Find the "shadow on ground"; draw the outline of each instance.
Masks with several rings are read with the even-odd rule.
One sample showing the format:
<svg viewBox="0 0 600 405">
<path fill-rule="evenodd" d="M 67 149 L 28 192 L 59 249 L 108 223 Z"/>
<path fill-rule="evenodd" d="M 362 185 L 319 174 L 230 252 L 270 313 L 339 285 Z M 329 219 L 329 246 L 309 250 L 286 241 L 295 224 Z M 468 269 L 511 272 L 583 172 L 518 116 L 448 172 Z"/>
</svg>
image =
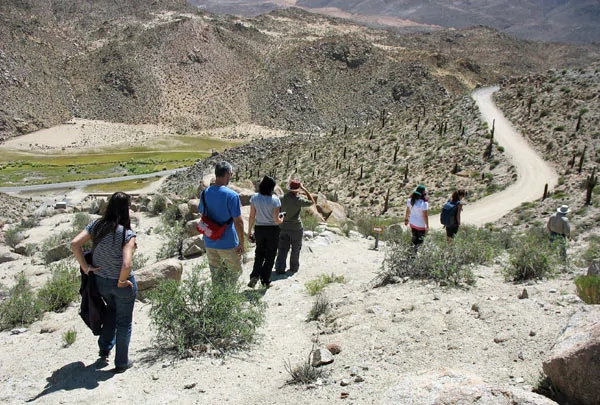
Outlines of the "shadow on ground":
<svg viewBox="0 0 600 405">
<path fill-rule="evenodd" d="M 68 391 L 79 389 L 94 389 L 99 386 L 99 382 L 108 380 L 114 376 L 114 372 L 107 370 L 100 370 L 107 365 L 100 358 L 94 364 L 87 366 L 81 361 L 68 364 L 53 372 L 51 376 L 47 378 L 48 383 L 42 392 L 26 402 L 32 402 L 44 396 L 61 390 Z"/>
</svg>

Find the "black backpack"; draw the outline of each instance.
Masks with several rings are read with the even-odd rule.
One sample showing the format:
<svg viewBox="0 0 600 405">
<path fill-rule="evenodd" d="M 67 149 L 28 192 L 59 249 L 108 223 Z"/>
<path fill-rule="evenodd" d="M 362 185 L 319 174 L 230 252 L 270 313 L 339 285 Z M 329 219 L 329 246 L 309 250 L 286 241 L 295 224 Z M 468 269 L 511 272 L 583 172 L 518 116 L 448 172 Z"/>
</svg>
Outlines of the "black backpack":
<svg viewBox="0 0 600 405">
<path fill-rule="evenodd" d="M 458 207 L 461 203 L 459 200 L 453 203 L 449 199 L 443 206 L 441 211 L 440 220 L 441 224 L 445 226 L 445 227 L 449 227 L 456 226 L 458 222 L 457 221 L 457 215 Z"/>
</svg>

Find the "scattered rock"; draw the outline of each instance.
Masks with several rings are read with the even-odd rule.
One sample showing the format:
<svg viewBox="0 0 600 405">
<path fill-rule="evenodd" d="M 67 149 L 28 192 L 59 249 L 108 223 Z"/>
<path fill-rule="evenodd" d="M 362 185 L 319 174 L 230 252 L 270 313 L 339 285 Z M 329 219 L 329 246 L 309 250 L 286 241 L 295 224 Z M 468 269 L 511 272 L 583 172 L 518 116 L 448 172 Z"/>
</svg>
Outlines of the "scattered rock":
<svg viewBox="0 0 600 405">
<path fill-rule="evenodd" d="M 526 288 L 524 288 L 521 293 L 518 297 L 520 299 L 525 299 L 529 298 L 529 296 L 528 292 Z"/>
<path fill-rule="evenodd" d="M 314 367 L 321 367 L 319 366 L 330 364 L 334 362 L 333 354 L 328 350 L 324 348 L 320 348 L 311 352 L 311 365 Z"/>
</svg>

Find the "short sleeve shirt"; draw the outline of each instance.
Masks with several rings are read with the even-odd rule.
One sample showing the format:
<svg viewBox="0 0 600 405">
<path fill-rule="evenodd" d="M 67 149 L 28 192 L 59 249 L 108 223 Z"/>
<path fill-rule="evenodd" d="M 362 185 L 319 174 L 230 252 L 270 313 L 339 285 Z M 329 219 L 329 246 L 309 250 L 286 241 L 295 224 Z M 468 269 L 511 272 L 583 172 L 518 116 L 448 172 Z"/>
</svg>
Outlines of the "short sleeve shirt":
<svg viewBox="0 0 600 405">
<path fill-rule="evenodd" d="M 408 199 L 407 206 L 410 210 L 409 223 L 411 227 L 420 230 L 426 230 L 427 225 L 423 216 L 423 212 L 428 211 L 428 202 L 422 199 L 416 200 L 414 206 L 411 203 L 411 199 Z"/>
<path fill-rule="evenodd" d="M 273 213 L 274 209 L 281 206 L 280 198 L 275 195 L 268 196 L 257 193 L 251 197 L 250 201 L 251 205 L 255 207 L 256 213 L 256 219 L 255 226 L 277 226 L 273 219 Z"/>
<path fill-rule="evenodd" d="M 93 265 L 100 268 L 93 273 L 98 276 L 109 279 L 119 279 L 123 261 L 123 246 L 134 237 L 136 237 L 136 233 L 130 229 L 124 230 L 123 225 L 118 225 L 116 230 L 105 235 L 96 245 L 93 252 Z M 95 219 L 86 226 L 85 230 L 91 235 L 95 225 L 100 219 Z M 125 234 L 123 238 L 123 231 Z M 131 273 L 133 275 L 133 268 Z"/>
<path fill-rule="evenodd" d="M 241 204 L 239 196 L 236 192 L 225 186 L 220 186 L 212 185 L 204 191 L 204 196 L 207 204 L 205 208 L 202 201 L 202 196 L 200 196 L 199 213 L 205 213 L 214 221 L 220 224 L 224 224 L 230 220 L 241 216 Z M 228 226 L 220 239 L 214 240 L 208 238 L 204 238 L 205 248 L 220 249 L 233 249 L 239 245 L 239 240 L 233 221 Z"/>
</svg>

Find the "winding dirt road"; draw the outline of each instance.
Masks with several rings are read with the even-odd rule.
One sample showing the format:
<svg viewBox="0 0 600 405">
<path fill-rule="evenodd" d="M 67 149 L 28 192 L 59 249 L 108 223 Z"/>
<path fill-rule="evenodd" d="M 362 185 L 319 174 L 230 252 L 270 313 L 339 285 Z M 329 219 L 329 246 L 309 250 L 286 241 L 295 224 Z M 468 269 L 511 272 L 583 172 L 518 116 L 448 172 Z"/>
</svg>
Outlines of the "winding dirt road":
<svg viewBox="0 0 600 405">
<path fill-rule="evenodd" d="M 495 119 L 495 129 L 494 136 L 499 145 L 503 146 L 506 154 L 516 168 L 518 176 L 516 182 L 501 192 L 488 196 L 471 204 L 465 205 L 462 217 L 463 223 L 480 226 L 497 220 L 522 203 L 536 200 L 542 197 L 546 183 L 551 191 L 558 183 L 558 175 L 554 169 L 538 155 L 528 143 L 512 126 L 492 100 L 492 94 L 500 89 L 496 86 L 478 89 L 471 94 L 477 104 L 483 119 L 487 122 L 490 129 Z M 439 214 L 434 218 L 430 219 L 431 228 L 439 227 Z"/>
</svg>

